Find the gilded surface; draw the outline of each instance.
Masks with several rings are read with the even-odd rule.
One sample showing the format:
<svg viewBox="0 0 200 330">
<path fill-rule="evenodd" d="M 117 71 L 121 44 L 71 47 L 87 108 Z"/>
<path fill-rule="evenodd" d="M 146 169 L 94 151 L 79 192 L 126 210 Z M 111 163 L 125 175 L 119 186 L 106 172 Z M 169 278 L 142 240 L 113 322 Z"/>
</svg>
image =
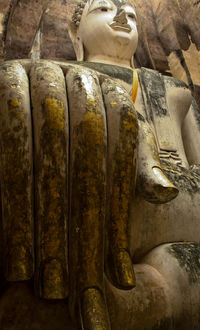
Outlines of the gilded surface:
<svg viewBox="0 0 200 330">
<path fill-rule="evenodd" d="M 87 329 L 90 330 L 106 330 L 111 329 L 107 320 L 108 318 L 107 313 L 104 307 L 104 298 L 102 294 L 98 292 L 95 288 L 90 288 L 84 292 L 83 293 L 81 301 L 81 304 L 83 312 L 83 318 L 82 320 L 84 325 L 87 325 Z"/>
<path fill-rule="evenodd" d="M 67 122 L 68 118 L 64 77 L 60 68 L 55 65 L 49 64 L 37 64 L 31 71 L 31 88 L 33 108 L 33 117 L 35 132 L 35 164 L 36 186 L 36 206 L 37 210 L 36 215 L 37 253 L 37 285 L 39 288 L 39 292 L 42 297 L 58 299 L 66 297 L 68 292 L 67 257 L 67 234 L 68 200 L 67 192 L 68 168 L 68 126 Z"/>
<path fill-rule="evenodd" d="M 102 289 L 103 282 L 104 252 L 103 248 L 104 233 L 105 211 L 106 145 L 106 128 L 104 108 L 99 85 L 96 77 L 87 70 L 73 69 L 69 70 L 66 76 L 69 101 L 70 117 L 70 139 L 71 145 L 70 153 L 71 163 L 70 167 L 71 179 L 71 225 L 70 235 L 71 239 L 70 250 L 70 258 L 72 263 L 72 267 L 77 275 L 78 286 L 80 291 L 88 287 L 98 287 Z M 76 243 L 78 244 L 78 249 L 73 250 Z"/>
<path fill-rule="evenodd" d="M 1 66 L 0 75 L 0 90 L 1 104 L 0 108 L 1 122 L 1 180 L 3 233 L 4 239 L 4 272 L 6 279 L 13 281 L 18 281 L 30 279 L 33 274 L 34 261 L 33 242 L 33 207 L 32 172 L 32 140 L 30 106 L 28 90 L 28 81 L 26 73 L 20 64 L 5 64 Z"/>
<path fill-rule="evenodd" d="M 138 142 L 137 138 L 138 134 L 137 118 L 135 110 L 130 97 L 124 89 L 114 84 L 112 80 L 106 79 L 102 85 L 102 89 L 107 112 L 108 138 L 109 151 L 108 168 L 108 197 L 109 201 L 108 210 L 108 220 L 109 254 L 110 254 L 109 263 L 110 273 L 112 280 L 117 287 L 128 288 L 134 287 L 135 283 L 131 260 L 129 256 L 128 241 L 128 224 L 130 203 L 133 197 L 136 177 L 136 172 L 137 146 Z"/>
<path fill-rule="evenodd" d="M 104 281 L 103 277 L 104 269 L 104 248 L 105 226 L 106 188 L 106 161 L 107 145 L 106 116 L 98 80 L 96 74 L 88 70 L 75 67 L 68 70 L 66 75 L 67 89 L 69 101 L 70 121 L 70 218 L 69 244 L 70 274 L 71 305 L 77 304 L 81 317 L 82 325 L 89 330 L 96 329 L 110 329 L 109 320 L 107 313 L 106 303 L 104 297 Z"/>
</svg>

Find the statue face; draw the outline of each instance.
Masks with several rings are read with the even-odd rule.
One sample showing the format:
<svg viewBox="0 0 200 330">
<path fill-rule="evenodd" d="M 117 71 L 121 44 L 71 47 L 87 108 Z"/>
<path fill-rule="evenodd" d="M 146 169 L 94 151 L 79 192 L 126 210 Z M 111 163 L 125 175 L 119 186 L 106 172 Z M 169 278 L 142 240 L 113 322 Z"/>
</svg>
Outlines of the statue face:
<svg viewBox="0 0 200 330">
<path fill-rule="evenodd" d="M 130 61 L 137 47 L 138 36 L 136 24 L 136 14 L 134 9 L 130 2 L 115 0 L 94 0 L 92 1 L 88 1 L 84 9 L 77 33 L 78 38 L 80 38 L 84 46 L 85 58 L 87 59 L 88 55 L 97 57 L 100 55 L 128 60 Z"/>
</svg>

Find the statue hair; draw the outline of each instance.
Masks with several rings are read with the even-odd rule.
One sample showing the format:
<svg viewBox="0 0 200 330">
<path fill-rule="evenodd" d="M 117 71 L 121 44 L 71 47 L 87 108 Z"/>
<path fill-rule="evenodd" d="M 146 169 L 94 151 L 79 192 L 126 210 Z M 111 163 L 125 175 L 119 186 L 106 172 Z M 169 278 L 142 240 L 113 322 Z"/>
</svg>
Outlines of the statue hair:
<svg viewBox="0 0 200 330">
<path fill-rule="evenodd" d="M 79 26 L 83 11 L 87 2 L 89 1 L 87 0 L 83 0 L 79 1 L 74 10 L 72 18 L 72 22 L 76 25 L 77 28 Z"/>
</svg>

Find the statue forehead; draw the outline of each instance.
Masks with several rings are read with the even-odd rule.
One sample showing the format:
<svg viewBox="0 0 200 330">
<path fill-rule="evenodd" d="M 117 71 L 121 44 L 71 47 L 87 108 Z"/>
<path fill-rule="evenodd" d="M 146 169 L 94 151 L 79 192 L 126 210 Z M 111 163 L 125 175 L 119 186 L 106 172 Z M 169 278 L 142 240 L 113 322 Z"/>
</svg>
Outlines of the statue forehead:
<svg viewBox="0 0 200 330">
<path fill-rule="evenodd" d="M 135 7 L 133 1 L 134 0 L 82 0 L 78 2 L 74 10 L 72 17 L 72 21 L 75 25 L 77 27 L 79 26 L 80 22 L 85 6 L 87 6 L 87 11 L 93 3 L 97 1 L 100 3 L 105 4 L 106 1 L 112 2 L 118 9 L 119 10 L 124 4 L 131 6 L 135 11 Z"/>
<path fill-rule="evenodd" d="M 127 4 L 133 7 L 134 7 L 133 3 L 129 0 L 108 0 L 113 3 L 114 3 L 115 6 L 119 8 L 124 5 Z M 91 6 L 93 2 L 98 1 L 99 0 L 90 0 L 88 2 L 90 7 L 90 4 Z M 100 1 L 104 2 L 104 0 L 100 0 Z"/>
</svg>

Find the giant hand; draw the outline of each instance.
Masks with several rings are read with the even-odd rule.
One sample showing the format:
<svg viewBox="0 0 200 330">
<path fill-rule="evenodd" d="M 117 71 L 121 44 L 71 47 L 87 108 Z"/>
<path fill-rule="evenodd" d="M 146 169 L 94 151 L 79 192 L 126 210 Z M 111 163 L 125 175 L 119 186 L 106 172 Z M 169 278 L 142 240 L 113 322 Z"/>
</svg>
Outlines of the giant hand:
<svg viewBox="0 0 200 330">
<path fill-rule="evenodd" d="M 65 64 L 62 69 L 54 63 L 44 61 L 34 62 L 27 61 L 17 62 L 2 63 L 0 75 L 1 87 L 1 180 L 4 244 L 4 271 L 7 279 L 13 281 L 30 279 L 35 272 L 36 286 L 41 297 L 49 299 L 64 299 L 68 293 L 68 236 L 69 238 L 69 261 L 71 297 L 80 302 L 83 324 L 91 323 L 92 329 L 99 321 L 107 329 L 109 325 L 105 306 L 103 281 L 105 228 L 108 227 L 108 237 L 112 264 L 110 277 L 116 285 L 126 289 L 134 286 L 134 276 L 128 248 L 128 220 L 129 206 L 135 183 L 137 148 L 137 124 L 136 115 L 131 99 L 125 90 L 118 86 L 107 77 L 100 82 L 94 71 L 70 64 Z M 89 320 L 85 318 L 89 310 L 90 315 Z"/>
</svg>

